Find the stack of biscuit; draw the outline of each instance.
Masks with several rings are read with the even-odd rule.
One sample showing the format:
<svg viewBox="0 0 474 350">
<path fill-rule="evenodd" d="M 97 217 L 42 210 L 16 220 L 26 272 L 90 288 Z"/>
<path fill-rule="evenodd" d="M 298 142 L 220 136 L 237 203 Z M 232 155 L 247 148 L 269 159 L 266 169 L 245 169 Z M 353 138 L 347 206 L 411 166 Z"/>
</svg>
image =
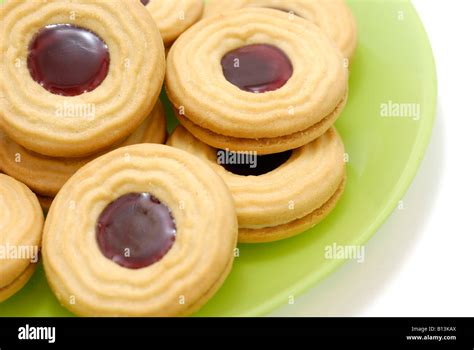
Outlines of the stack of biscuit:
<svg viewBox="0 0 474 350">
<path fill-rule="evenodd" d="M 343 0 L 77 0 L 54 0 L 28 1 L 8 0 L 0 6 L 0 120 L 0 173 L 0 203 L 0 249 L 10 247 L 37 248 L 31 257 L 0 256 L 0 303 L 22 288 L 35 270 L 40 250 L 48 283 L 61 304 L 80 316 L 177 316 L 193 314 L 215 294 L 231 271 L 237 244 L 271 242 L 300 234 L 325 218 L 335 207 L 346 185 L 344 145 L 334 126 L 348 100 L 348 68 L 358 42 L 354 18 Z M 163 85 L 179 124 L 167 139 L 165 111 L 159 98 Z"/>
<path fill-rule="evenodd" d="M 331 212 L 343 192 L 346 180 L 343 143 L 333 125 L 344 109 L 348 96 L 348 67 L 355 50 L 357 38 L 355 21 L 350 11 L 342 0 L 209 0 L 205 8 L 204 19 L 180 36 L 171 49 L 167 58 L 166 91 L 181 124 L 169 138 L 168 144 L 185 150 L 207 160 L 226 182 L 234 196 L 239 224 L 239 242 L 254 243 L 275 241 L 296 235 L 315 225 Z"/>
<path fill-rule="evenodd" d="M 139 19 L 142 25 L 137 25 L 138 31 L 150 27 L 134 39 L 145 44 L 151 40 L 152 46 L 140 45 L 128 48 L 115 57 L 108 58 L 124 65 L 116 64 L 109 69 L 125 69 L 129 68 L 132 57 L 143 57 L 149 67 L 134 77 L 136 71 L 130 70 L 129 75 L 116 82 L 111 81 L 108 93 L 100 96 L 83 99 L 74 102 L 55 100 L 45 95 L 45 91 L 38 91 L 38 96 L 30 101 L 34 107 L 36 99 L 43 99 L 41 109 L 36 115 L 24 110 L 5 112 L 6 116 L 5 132 L 0 129 L 0 170 L 24 183 L 36 193 L 44 210 L 48 210 L 55 196 L 70 177 L 81 167 L 97 157 L 117 148 L 140 143 L 164 143 L 166 139 L 166 120 L 163 106 L 157 98 L 162 86 L 165 66 L 161 47 L 169 48 L 178 36 L 202 17 L 204 6 L 203 1 L 189 0 L 140 0 L 151 16 L 142 16 L 129 22 L 133 26 Z M 55 130 L 56 136 L 46 135 L 53 140 L 41 146 L 36 140 L 40 135 L 31 132 L 38 121 L 45 124 L 54 123 L 51 119 L 58 118 L 75 119 L 74 125 L 68 125 L 68 130 L 64 135 L 60 135 L 61 131 Z M 119 92 L 116 87 L 126 82 L 130 91 L 114 104 L 119 109 L 127 99 L 135 102 L 134 108 L 127 111 L 119 118 L 110 104 L 110 92 Z M 79 126 L 105 118 L 115 119 L 123 125 L 119 126 L 110 124 L 108 132 L 105 127 L 95 132 L 89 128 L 87 138 L 76 134 L 86 132 Z M 12 92 L 23 98 L 29 97 L 39 89 L 31 86 L 12 87 Z M 14 66 L 19 70 L 26 69 L 33 70 L 28 61 L 23 61 L 17 57 Z M 59 66 L 69 58 L 62 55 L 51 64 Z M 150 80 L 147 76 L 153 76 L 148 87 L 134 88 L 145 80 Z M 64 149 L 58 136 L 63 136 L 68 144 Z M 115 18 L 108 24 L 121 24 L 121 19 Z M 74 25 L 81 26 L 81 20 L 73 18 Z M 48 50 L 59 52 L 60 48 L 51 46 Z M 25 118 L 27 122 L 20 126 L 20 118 Z M 134 4 L 135 10 L 129 12 L 134 13 L 141 4 Z M 8 30 L 8 23 L 5 23 L 3 30 Z M 135 34 L 131 30 L 128 40 Z M 103 38 L 106 42 L 109 34 L 105 34 Z M 33 3 L 30 5 L 38 8 L 39 4 Z M 7 77 L 9 73 L 5 72 L 1 77 Z M 67 12 L 62 16 L 67 18 Z M 125 44 L 128 38 L 123 38 Z M 45 113 L 50 120 L 46 120 Z M 7 121 L 11 118 L 11 124 Z"/>
<path fill-rule="evenodd" d="M 26 284 L 34 272 L 39 258 L 39 249 L 44 220 L 43 214 L 39 203 L 35 195 L 25 185 L 6 175 L 0 174 L 0 275 L 0 303 L 12 296 Z M 22 247 L 21 251 L 14 248 Z"/>
<path fill-rule="evenodd" d="M 152 17 L 139 1 L 127 1 L 115 3 L 100 1 L 82 1 L 72 5 L 69 1 L 10 1 L 0 4 L 0 127 L 0 173 L 0 204 L 0 302 L 9 298 L 27 283 L 37 266 L 44 229 L 44 211 L 48 210 L 54 198 L 65 184 L 82 166 L 115 149 L 131 145 L 146 143 L 163 143 L 166 139 L 166 123 L 164 109 L 158 98 L 163 84 L 165 69 L 165 57 L 163 41 Z M 115 36 L 118 29 L 122 37 Z"/>
<path fill-rule="evenodd" d="M 83 166 L 98 157 L 109 152 L 114 149 L 134 144 L 149 143 L 164 143 L 166 136 L 166 122 L 164 110 L 160 101 L 158 101 L 152 111 L 140 125 L 140 126 L 124 139 L 115 144 L 97 152 L 95 149 L 93 154 L 87 156 L 77 157 L 67 157 L 61 156 L 61 152 L 55 153 L 57 156 L 47 156 L 28 149 L 13 140 L 0 130 L 0 158 L 1 170 L 5 173 L 27 185 L 37 196 L 44 211 L 48 210 L 55 196 L 73 174 Z"/>
<path fill-rule="evenodd" d="M 2 78 L 0 83 L 2 100 L 1 107 L 2 121 L 0 131 L 0 170 L 25 184 L 37 194 L 44 209 L 48 209 L 52 200 L 69 178 L 81 167 L 99 156 L 119 147 L 140 143 L 164 143 L 166 135 L 166 121 L 163 107 L 158 99 L 163 82 L 165 68 L 163 43 L 159 31 L 151 17 L 139 2 L 124 2 L 111 12 L 106 6 L 96 5 L 97 15 L 102 16 L 103 22 L 91 22 L 89 15 L 93 14 L 94 4 L 82 10 L 81 15 L 71 21 L 67 3 L 53 2 L 41 5 L 35 2 L 12 2 L 3 4 L 1 35 L 6 38 L 9 33 L 13 33 L 9 40 L 2 40 L 0 47 L 3 56 L 0 71 Z M 25 11 L 38 14 L 41 23 L 32 20 L 18 23 L 16 16 L 22 5 Z M 84 37 L 88 40 L 81 46 L 67 46 L 70 41 L 79 40 Z M 121 40 L 116 39 L 113 27 L 124 28 Z M 53 10 L 62 13 L 52 21 L 47 18 Z M 129 18 L 111 15 L 126 12 L 136 15 Z M 146 66 L 139 70 L 137 63 L 146 61 Z M 136 42 L 132 47 L 128 43 L 132 39 Z M 90 55 L 86 61 L 84 50 Z"/>
</svg>

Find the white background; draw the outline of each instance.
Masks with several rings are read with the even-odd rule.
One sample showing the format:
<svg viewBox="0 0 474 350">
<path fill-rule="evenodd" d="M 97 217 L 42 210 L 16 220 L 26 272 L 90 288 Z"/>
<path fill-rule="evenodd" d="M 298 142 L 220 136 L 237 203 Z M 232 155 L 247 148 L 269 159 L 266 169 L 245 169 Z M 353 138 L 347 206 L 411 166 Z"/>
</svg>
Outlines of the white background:
<svg viewBox="0 0 474 350">
<path fill-rule="evenodd" d="M 430 145 L 418 174 L 404 198 L 404 210 L 396 210 L 366 246 L 366 258 L 364 263 L 349 262 L 305 294 L 297 298 L 294 305 L 286 305 L 273 312 L 272 316 L 474 316 L 474 189 L 474 111 L 474 0 L 413 0 L 430 38 L 436 60 L 438 75 L 438 114 Z"/>
</svg>

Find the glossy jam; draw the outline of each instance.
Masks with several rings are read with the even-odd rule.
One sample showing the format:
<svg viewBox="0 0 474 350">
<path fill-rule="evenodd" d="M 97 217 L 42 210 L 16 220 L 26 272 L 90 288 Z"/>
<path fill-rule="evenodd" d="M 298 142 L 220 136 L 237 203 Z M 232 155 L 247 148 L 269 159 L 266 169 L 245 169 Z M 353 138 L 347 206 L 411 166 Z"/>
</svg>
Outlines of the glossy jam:
<svg viewBox="0 0 474 350">
<path fill-rule="evenodd" d="M 76 96 L 94 90 L 101 84 L 108 74 L 110 59 L 108 47 L 97 35 L 86 29 L 67 24 L 48 25 L 39 31 L 30 44 L 27 62 L 31 77 L 51 93 L 67 96 Z"/>
<path fill-rule="evenodd" d="M 96 228 L 96 236 L 99 247 L 104 256 L 121 266 L 132 269 L 144 268 L 162 259 L 174 244 L 176 236 L 176 226 L 169 208 L 149 193 L 130 193 L 120 197 L 108 205 L 101 214 L 98 220 Z"/>
<path fill-rule="evenodd" d="M 223 161 L 218 163 L 228 171 L 237 175 L 246 176 L 259 176 L 270 172 L 278 168 L 288 161 L 292 154 L 291 149 L 290 151 L 266 155 L 255 156 L 252 158 L 241 158 L 248 160 L 245 162 L 241 162 Z M 227 150 L 217 150 L 218 159 L 231 160 L 238 159 L 238 157 L 234 157 L 235 153 Z M 223 157 L 218 157 L 223 153 L 227 154 Z"/>
<path fill-rule="evenodd" d="M 224 75 L 227 80 L 242 90 L 255 93 L 263 93 L 276 90 L 282 87 L 289 80 L 293 73 L 293 67 L 287 55 L 281 50 L 275 46 L 264 44 L 255 44 L 239 48 L 228 53 L 222 58 L 221 63 Z"/>
</svg>

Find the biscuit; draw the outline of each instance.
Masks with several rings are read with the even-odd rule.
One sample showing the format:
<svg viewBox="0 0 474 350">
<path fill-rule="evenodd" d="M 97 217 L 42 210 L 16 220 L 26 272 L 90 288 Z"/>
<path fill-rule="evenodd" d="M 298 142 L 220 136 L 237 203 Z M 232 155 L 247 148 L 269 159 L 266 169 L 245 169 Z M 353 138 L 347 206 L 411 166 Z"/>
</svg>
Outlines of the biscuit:
<svg viewBox="0 0 474 350">
<path fill-rule="evenodd" d="M 255 151 L 261 154 L 269 154 L 281 152 L 303 146 L 319 137 L 327 131 L 335 122 L 347 103 L 347 93 L 342 101 L 331 114 L 308 129 L 278 138 L 262 138 L 258 139 L 240 138 L 217 134 L 207 129 L 200 127 L 192 122 L 184 116 L 180 115 L 178 111 L 174 110 L 176 117 L 184 127 L 190 131 L 195 136 L 205 143 L 211 145 L 216 148 L 228 149 L 236 151 Z"/>
<path fill-rule="evenodd" d="M 0 131 L 0 162 L 5 173 L 24 183 L 37 194 L 43 197 L 54 197 L 67 180 L 80 168 L 97 157 L 119 147 L 142 143 L 164 143 L 166 135 L 166 121 L 164 109 L 159 101 L 148 117 L 132 134 L 119 144 L 105 151 L 88 157 L 80 158 L 55 158 L 41 155 L 26 149 L 13 141 Z M 43 208 L 47 207 L 48 200 L 40 200 Z"/>
<path fill-rule="evenodd" d="M 237 220 L 232 196 L 222 180 L 207 163 L 183 151 L 164 145 L 141 144 L 117 149 L 89 163 L 70 178 L 54 200 L 46 221 L 43 239 L 43 260 L 47 278 L 52 289 L 61 303 L 75 314 L 85 316 L 172 316 L 187 315 L 197 310 L 216 292 L 231 269 L 238 232 Z"/>
<path fill-rule="evenodd" d="M 178 37 L 182 33 L 200 19 L 202 15 L 204 7 L 204 2 L 200 0 L 140 0 L 146 7 L 152 16 L 161 33 L 165 46 L 170 46 Z"/>
<path fill-rule="evenodd" d="M 202 20 L 179 37 L 168 54 L 166 84 L 167 95 L 177 112 L 181 123 L 195 136 L 215 147 L 226 147 L 232 150 L 241 150 L 251 148 L 265 154 L 283 151 L 304 145 L 323 134 L 339 116 L 345 106 L 348 90 L 348 71 L 341 54 L 330 40 L 316 25 L 297 17 L 291 19 L 284 12 L 267 9 L 247 8 Z"/>
<path fill-rule="evenodd" d="M 98 152 L 122 140 L 135 130 L 150 113 L 158 98 L 162 85 L 165 67 L 164 46 L 157 28 L 148 12 L 137 0 L 112 1 L 98 0 L 67 1 L 63 0 L 6 1 L 0 8 L 1 23 L 0 28 L 0 101 L 0 128 L 15 142 L 37 153 L 55 157 L 84 157 Z"/>
<path fill-rule="evenodd" d="M 30 263 L 26 269 L 13 281 L 8 285 L 0 288 L 0 303 L 8 299 L 14 295 L 22 289 L 27 283 L 34 273 L 36 269 L 36 264 Z"/>
<path fill-rule="evenodd" d="M 0 173 L 0 302 L 5 300 L 21 289 L 27 282 L 34 272 L 39 255 L 44 218 L 43 213 L 36 197 L 25 185 L 6 175 Z"/>
<path fill-rule="evenodd" d="M 346 58 L 350 59 L 353 57 L 357 44 L 357 27 L 355 19 L 351 11 L 344 0 L 238 0 L 207 0 L 205 8 L 203 18 L 214 16 L 222 13 L 247 7 L 264 7 L 288 12 L 292 16 L 298 16 L 308 20 L 319 26 L 336 44 Z"/>
<path fill-rule="evenodd" d="M 208 162 L 227 184 L 234 198 L 239 222 L 239 243 L 257 243 L 275 241 L 296 235 L 317 224 L 330 213 L 343 193 L 345 181 L 344 145 L 335 129 L 331 128 L 322 136 L 316 140 L 295 150 L 263 157 L 256 157 L 256 153 L 240 153 L 245 163 L 236 164 L 237 158 L 231 160 L 235 154 L 213 148 L 203 143 L 180 126 L 169 136 L 167 144 L 182 149 Z"/>
</svg>

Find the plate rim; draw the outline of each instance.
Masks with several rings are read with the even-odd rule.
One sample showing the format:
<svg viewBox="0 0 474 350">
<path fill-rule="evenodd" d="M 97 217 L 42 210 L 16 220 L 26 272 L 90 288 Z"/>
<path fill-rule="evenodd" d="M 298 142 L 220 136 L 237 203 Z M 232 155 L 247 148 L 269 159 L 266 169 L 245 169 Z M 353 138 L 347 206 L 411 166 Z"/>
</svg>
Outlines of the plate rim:
<svg viewBox="0 0 474 350">
<path fill-rule="evenodd" d="M 434 102 L 425 107 L 425 112 L 421 121 L 422 124 L 411 153 L 397 184 L 391 192 L 384 208 L 380 210 L 378 216 L 373 220 L 371 225 L 361 234 L 357 238 L 354 243 L 358 245 L 365 245 L 377 232 L 391 215 L 397 206 L 400 200 L 405 196 L 419 170 L 421 163 L 424 158 L 431 139 L 434 124 L 437 115 L 438 95 L 438 86 L 436 65 L 432 47 L 430 40 L 423 23 L 418 13 L 411 0 L 403 0 L 414 15 L 414 22 L 417 22 L 420 28 L 420 36 L 424 37 L 423 43 L 426 47 L 427 56 L 426 69 L 431 72 L 430 77 L 430 82 L 426 89 L 426 94 Z M 309 274 L 297 282 L 273 295 L 263 303 L 242 313 L 237 317 L 265 316 L 284 304 L 288 299 L 288 295 L 293 295 L 295 299 L 314 287 L 345 264 L 348 260 L 343 260 L 335 259 L 322 270 Z"/>
<path fill-rule="evenodd" d="M 426 88 L 426 93 L 429 97 L 429 101 L 434 101 L 426 106 L 424 116 L 419 120 L 422 124 L 416 138 L 414 146 L 402 172 L 397 184 L 390 193 L 390 198 L 386 200 L 384 208 L 380 210 L 377 216 L 372 222 L 354 241 L 355 244 L 364 245 L 371 239 L 390 216 L 398 204 L 410 187 L 419 169 L 431 139 L 434 124 L 437 116 L 438 95 L 438 87 L 436 65 L 430 40 L 423 23 L 413 3 L 409 0 L 398 0 L 407 4 L 407 9 L 408 7 L 414 16 L 413 22 L 418 23 L 420 30 L 420 37 L 424 38 L 423 43 L 427 53 L 426 70 L 432 72 L 429 76 L 430 81 Z M 348 260 L 340 260 L 336 259 L 322 269 L 307 275 L 296 282 L 269 297 L 266 301 L 260 304 L 241 312 L 233 317 L 247 317 L 264 316 L 281 306 L 288 300 L 288 295 L 292 295 L 296 298 L 314 287 L 345 264 Z M 75 317 L 73 316 L 49 316 L 52 317 Z M 5 0 L 0 0 L 1 5 Z"/>
</svg>

